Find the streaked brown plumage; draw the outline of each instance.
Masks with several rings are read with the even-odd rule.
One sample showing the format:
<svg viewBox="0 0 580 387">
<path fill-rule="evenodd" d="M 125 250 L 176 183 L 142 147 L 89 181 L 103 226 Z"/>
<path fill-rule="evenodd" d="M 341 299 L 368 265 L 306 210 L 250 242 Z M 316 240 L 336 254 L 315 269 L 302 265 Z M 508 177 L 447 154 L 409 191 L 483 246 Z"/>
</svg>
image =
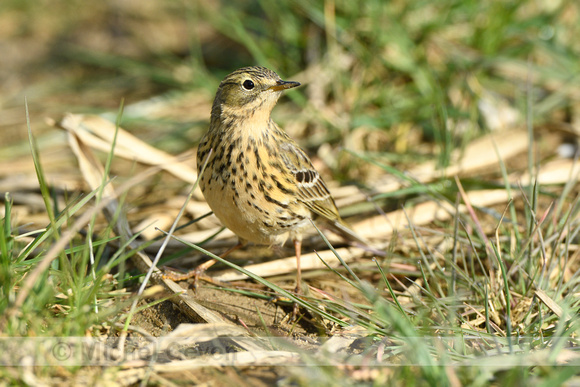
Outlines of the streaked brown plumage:
<svg viewBox="0 0 580 387">
<path fill-rule="evenodd" d="M 197 155 L 197 162 L 201 189 L 210 207 L 221 222 L 238 236 L 240 242 L 237 247 L 249 242 L 268 245 L 283 245 L 288 238 L 294 241 L 298 266 L 297 289 L 300 285 L 300 268 L 299 264 L 302 234 L 311 224 L 309 219 L 317 219 L 348 238 L 364 243 L 342 220 L 327 187 L 305 153 L 269 116 L 283 90 L 299 86 L 298 82 L 283 81 L 275 72 L 263 67 L 246 67 L 235 71 L 224 78 L 217 91 L 213 105 L 209 130 L 200 142 Z M 202 173 L 201 168 L 207 161 L 207 166 Z"/>
</svg>

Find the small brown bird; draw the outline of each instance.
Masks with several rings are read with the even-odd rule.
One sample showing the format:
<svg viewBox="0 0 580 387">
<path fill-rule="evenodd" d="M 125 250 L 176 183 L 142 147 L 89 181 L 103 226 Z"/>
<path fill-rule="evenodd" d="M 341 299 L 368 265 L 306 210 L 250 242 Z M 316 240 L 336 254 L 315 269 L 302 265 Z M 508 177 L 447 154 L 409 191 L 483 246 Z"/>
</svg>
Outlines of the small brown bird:
<svg viewBox="0 0 580 387">
<path fill-rule="evenodd" d="M 305 153 L 270 117 L 273 108 L 284 90 L 300 86 L 299 82 L 283 81 L 275 72 L 263 67 L 246 67 L 237 70 L 225 77 L 218 88 L 212 108 L 209 130 L 202 139 L 198 149 L 197 162 L 200 179 L 199 184 L 208 204 L 222 223 L 239 237 L 239 244 L 227 251 L 222 257 L 249 242 L 266 245 L 283 245 L 289 237 L 293 241 L 297 260 L 297 292 L 300 292 L 300 261 L 302 234 L 307 228 L 312 227 L 310 219 L 317 219 L 344 237 L 363 243 L 367 243 L 352 231 L 342 220 L 329 190 Z"/>
</svg>

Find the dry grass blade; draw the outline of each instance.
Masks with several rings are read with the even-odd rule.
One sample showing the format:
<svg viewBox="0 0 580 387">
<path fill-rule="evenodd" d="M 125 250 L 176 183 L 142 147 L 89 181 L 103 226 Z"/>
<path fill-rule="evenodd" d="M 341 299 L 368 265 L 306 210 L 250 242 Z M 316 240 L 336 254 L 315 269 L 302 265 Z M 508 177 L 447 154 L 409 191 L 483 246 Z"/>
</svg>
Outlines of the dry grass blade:
<svg viewBox="0 0 580 387">
<path fill-rule="evenodd" d="M 558 159 L 546 163 L 542 166 L 537 175 L 532 178 L 531 179 L 528 173 L 524 174 L 521 178 L 521 182 L 526 185 L 530 184 L 533 180 L 537 180 L 538 183 L 544 185 L 559 184 L 563 184 L 569 181 L 577 181 L 580 173 L 580 165 L 576 160 L 566 159 Z"/>
<path fill-rule="evenodd" d="M 454 151 L 451 158 L 454 162 L 453 164 L 442 171 L 435 162 L 429 162 L 409 171 L 409 175 L 417 178 L 420 182 L 425 183 L 437 178 L 471 174 L 481 171 L 489 172 L 490 168 L 497 170 L 499 165 L 498 158 L 504 162 L 513 157 L 526 152 L 528 148 L 527 133 L 524 129 L 512 129 L 500 132 L 490 133 L 483 137 L 472 142 L 463 150 L 459 150 Z M 497 149 L 497 153 L 493 151 L 495 146 Z"/>
<path fill-rule="evenodd" d="M 259 264 L 244 266 L 245 269 L 261 277 L 267 277 L 289 273 L 296 271 L 296 258 L 293 256 Z M 301 256 L 301 266 L 302 270 L 323 269 L 327 267 L 321 262 L 320 257 L 331 267 L 338 267 L 340 263 L 335 254 L 330 250 L 326 250 L 316 253 L 305 254 Z M 366 250 L 354 248 L 342 248 L 336 249 L 337 252 L 345 262 L 350 262 L 364 254 Z M 214 279 L 225 282 L 239 280 L 247 278 L 244 274 L 233 271 L 227 271 L 213 276 Z"/>
<path fill-rule="evenodd" d="M 197 178 L 197 174 L 194 169 L 181 160 L 145 143 L 121 128 L 118 127 L 117 144 L 114 150 L 116 156 L 130 160 L 134 160 L 147 165 L 158 166 L 182 180 L 193 184 Z M 68 114 L 58 123 L 50 122 L 54 125 L 74 134 L 77 137 L 88 147 L 106 152 L 110 151 L 116 129 L 115 124 L 99 116 L 93 115 L 89 115 Z"/>
<path fill-rule="evenodd" d="M 438 202 L 430 201 L 417 205 L 412 208 L 406 210 L 410 218 L 408 223 L 403 210 L 399 210 L 388 213 L 384 216 L 380 215 L 369 218 L 355 224 L 353 228 L 363 236 L 372 239 L 384 239 L 390 237 L 395 229 L 402 229 L 409 226 L 409 222 L 415 226 L 419 226 L 431 223 L 435 220 L 444 221 L 450 219 L 455 211 L 451 204 L 444 202 Z M 505 190 L 480 190 L 468 192 L 466 196 L 473 206 L 483 207 L 501 203 L 506 203 L 510 198 L 508 194 Z M 459 206 L 460 213 L 466 213 L 466 206 Z"/>
<path fill-rule="evenodd" d="M 485 136 L 470 143 L 463 150 L 457 149 L 451 155 L 452 165 L 442 170 L 435 161 L 427 162 L 409 170 L 406 174 L 420 183 L 427 183 L 439 178 L 474 174 L 482 171 L 499 170 L 498 158 L 504 162 L 518 155 L 526 152 L 528 147 L 526 131 L 521 129 L 513 129 L 500 132 L 490 133 Z M 368 195 L 360 192 L 352 192 L 353 187 L 341 187 L 338 191 L 347 190 L 348 194 L 343 195 L 339 193 L 336 202 L 339 207 L 353 205 L 367 200 Z M 387 176 L 373 190 L 373 194 L 379 194 L 393 192 L 404 187 L 404 182 L 394 181 L 392 176 Z M 494 153 L 494 147 L 498 150 Z"/>
<path fill-rule="evenodd" d="M 541 289 L 536 289 L 534 293 L 552 312 L 560 318 L 564 318 L 567 322 L 571 319 L 570 315 L 564 312 L 562 308 L 550 297 Z"/>
</svg>

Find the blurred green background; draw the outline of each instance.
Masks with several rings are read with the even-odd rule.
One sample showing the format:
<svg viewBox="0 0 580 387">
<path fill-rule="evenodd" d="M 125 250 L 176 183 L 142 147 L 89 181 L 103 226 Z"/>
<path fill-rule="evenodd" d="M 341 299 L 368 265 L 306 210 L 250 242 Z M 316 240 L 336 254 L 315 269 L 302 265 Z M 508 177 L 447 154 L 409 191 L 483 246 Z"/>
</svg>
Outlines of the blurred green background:
<svg viewBox="0 0 580 387">
<path fill-rule="evenodd" d="M 396 161 L 415 160 L 417 156 L 438 157 L 445 164 L 450 148 L 480 134 L 482 130 L 525 123 L 526 114 L 536 124 L 553 121 L 578 123 L 580 3 L 573 1 L 381 1 L 315 1 L 297 0 L 216 2 L 194 1 L 48 1 L 4 0 L 0 5 L 0 126 L 5 134 L 5 146 L 26 139 L 24 127 L 24 97 L 28 99 L 32 121 L 67 112 L 116 112 L 123 98 L 127 106 L 161 95 L 174 109 L 153 115 L 138 109 L 128 111 L 125 118 L 140 121 L 134 130 L 167 150 L 177 153 L 196 143 L 205 128 L 210 103 L 220 78 L 236 68 L 249 65 L 264 65 L 280 73 L 283 78 L 301 81 L 306 87 L 290 94 L 294 111 L 303 111 L 298 124 L 288 130 L 308 139 L 304 145 L 316 147 L 325 142 L 388 154 Z M 497 109 L 513 109 L 519 114 L 490 124 L 481 105 L 490 102 Z"/>
</svg>

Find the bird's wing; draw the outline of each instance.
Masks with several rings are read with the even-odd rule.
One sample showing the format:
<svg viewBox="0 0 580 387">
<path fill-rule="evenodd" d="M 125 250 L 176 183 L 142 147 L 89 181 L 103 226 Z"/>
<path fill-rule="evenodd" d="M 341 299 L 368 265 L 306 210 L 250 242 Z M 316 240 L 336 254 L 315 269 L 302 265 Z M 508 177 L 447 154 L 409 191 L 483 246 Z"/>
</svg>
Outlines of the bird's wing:
<svg viewBox="0 0 580 387">
<path fill-rule="evenodd" d="M 292 141 L 286 141 L 280 145 L 281 158 L 283 162 L 293 179 L 296 189 L 297 198 L 315 214 L 322 217 L 324 220 L 332 222 L 339 221 L 340 217 L 336 206 L 326 185 L 318 173 L 313 166 L 310 160 L 301 148 L 297 144 Z"/>
<path fill-rule="evenodd" d="M 341 218 L 335 203 L 326 185 L 312 164 L 309 158 L 304 152 L 293 140 L 288 137 L 287 140 L 280 145 L 280 155 L 284 165 L 293 177 L 298 200 L 302 203 L 316 215 L 322 218 L 323 222 L 331 228 L 335 232 L 347 239 L 359 242 L 363 245 L 369 246 L 369 243 L 363 238 L 354 232 Z"/>
</svg>

